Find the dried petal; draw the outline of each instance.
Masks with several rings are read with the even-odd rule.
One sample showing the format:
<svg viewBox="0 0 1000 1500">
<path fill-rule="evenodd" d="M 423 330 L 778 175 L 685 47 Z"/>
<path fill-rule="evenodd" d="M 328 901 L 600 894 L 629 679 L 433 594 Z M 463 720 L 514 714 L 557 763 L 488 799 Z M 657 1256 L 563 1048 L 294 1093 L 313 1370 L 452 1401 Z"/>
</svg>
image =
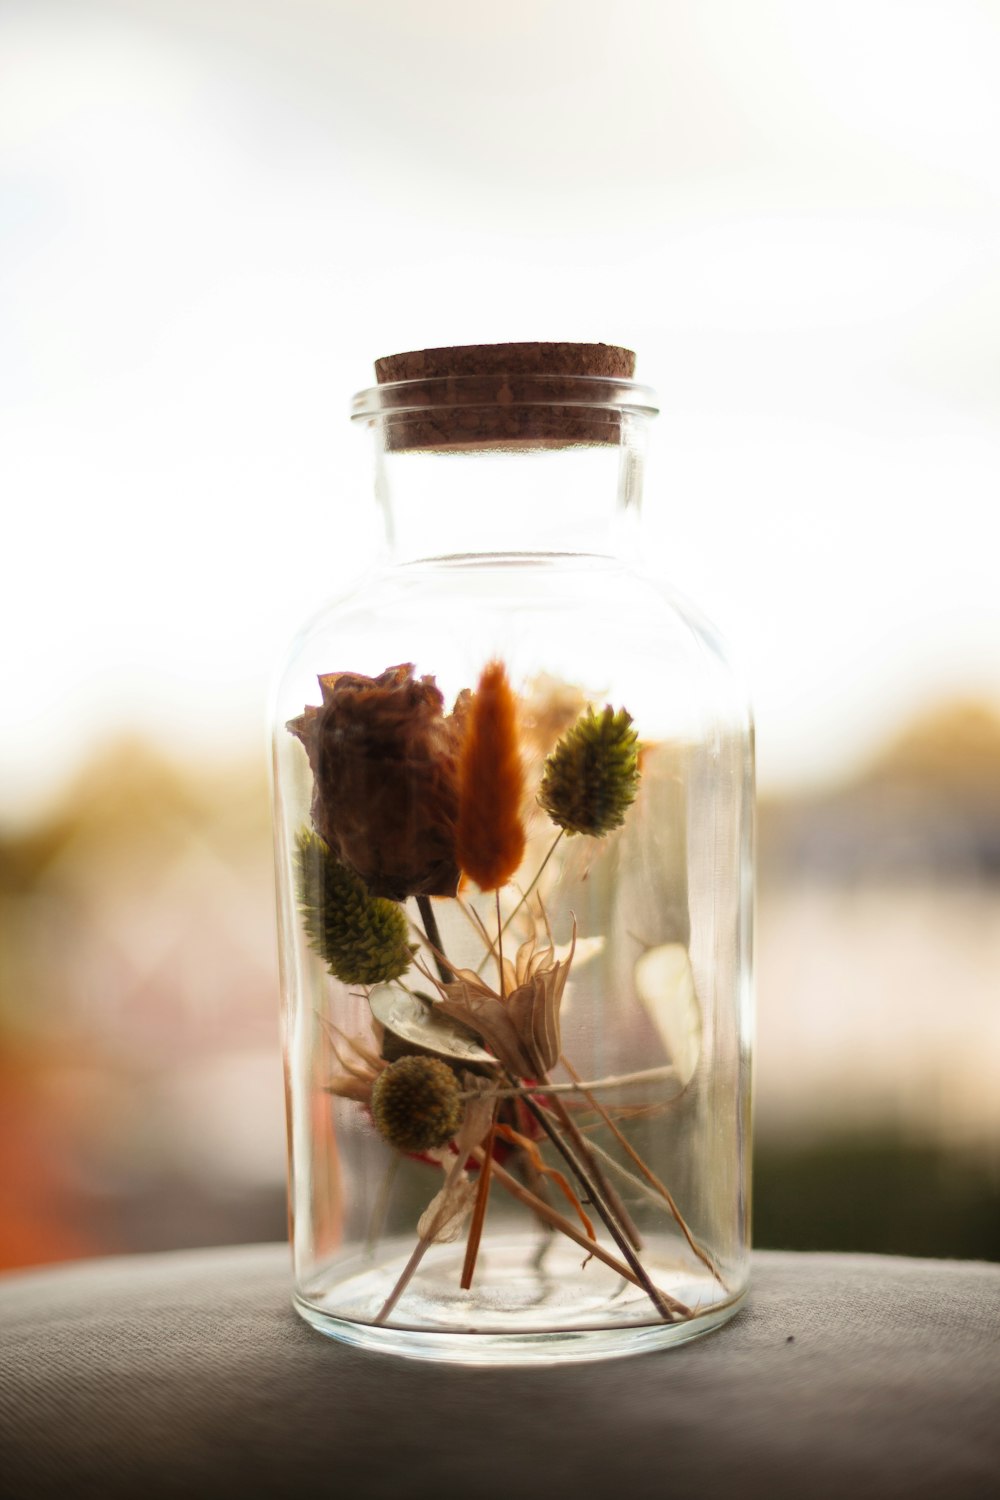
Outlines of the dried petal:
<svg viewBox="0 0 1000 1500">
<path fill-rule="evenodd" d="M 347 1036 L 331 1023 L 324 1020 L 323 1024 L 331 1050 L 343 1072 L 334 1076 L 326 1086 L 326 1091 L 340 1097 L 348 1098 L 369 1107 L 373 1085 L 386 1065 L 368 1045 L 364 1038 L 357 1036 Z"/>
<path fill-rule="evenodd" d="M 561 1051 L 560 1011 L 563 994 L 574 952 L 576 935 L 575 923 L 569 955 L 562 963 L 553 961 L 533 974 L 531 978 L 508 997 L 507 1006 L 526 1052 L 531 1059 L 535 1076 L 541 1077 L 556 1065 Z"/>
<path fill-rule="evenodd" d="M 349 1099 L 366 1106 L 370 1105 L 371 1089 L 371 1083 L 349 1074 L 338 1074 L 331 1078 L 329 1082 L 325 1087 L 327 1092 L 339 1097 Z"/>
<path fill-rule="evenodd" d="M 503 999 L 470 970 L 457 971 L 454 983 L 439 986 L 442 996 L 438 1008 L 476 1033 L 514 1076 L 540 1078 L 554 1066 L 561 1052 L 559 1016 L 561 1004 L 575 949 L 576 934 L 575 923 L 568 956 L 562 961 L 555 961 L 551 947 L 529 957 L 526 966 L 530 976 Z M 524 945 L 521 953 L 526 953 L 530 945 Z"/>
</svg>

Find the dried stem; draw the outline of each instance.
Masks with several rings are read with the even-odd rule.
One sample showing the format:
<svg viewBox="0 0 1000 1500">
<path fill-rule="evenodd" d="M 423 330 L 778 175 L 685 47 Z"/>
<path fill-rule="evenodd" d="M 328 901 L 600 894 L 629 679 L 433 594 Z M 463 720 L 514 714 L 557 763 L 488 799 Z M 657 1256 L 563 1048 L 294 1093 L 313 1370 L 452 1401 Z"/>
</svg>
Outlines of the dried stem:
<svg viewBox="0 0 1000 1500">
<path fill-rule="evenodd" d="M 497 1104 L 494 1104 L 493 1113 L 485 1145 L 485 1154 L 480 1173 L 472 1219 L 470 1225 L 465 1258 L 460 1284 L 462 1290 L 467 1290 L 471 1288 L 484 1224 L 490 1189 L 493 1148 L 496 1136 Z M 497 958 L 501 999 L 505 998 L 505 985 L 503 965 L 502 933 L 499 886 L 495 889 L 495 903 L 498 934 L 497 941 Z"/>
<path fill-rule="evenodd" d="M 476 1197 L 469 1232 L 460 1285 L 463 1290 L 471 1289 L 485 1219 L 492 1177 L 493 1149 L 495 1138 L 496 1110 L 485 1141 Z"/>
<path fill-rule="evenodd" d="M 384 1303 L 375 1319 L 375 1324 L 381 1324 L 389 1317 L 403 1292 L 415 1273 L 432 1240 L 423 1238 L 418 1240 L 408 1261 L 389 1296 Z"/>
<path fill-rule="evenodd" d="M 616 1089 L 639 1082 L 664 1081 L 677 1076 L 676 1070 L 672 1065 L 618 1075 L 610 1075 L 601 1079 L 563 1083 L 553 1083 L 548 1080 L 495 1090 L 496 1098 L 501 1099 L 537 1095 L 588 1094 L 594 1091 Z M 657 1103 L 653 1108 L 667 1107 Z M 636 1106 L 637 1110 L 646 1107 Z M 472 1096 L 462 1094 L 463 1098 Z M 667 1104 L 674 1103 L 672 1098 Z"/>
<path fill-rule="evenodd" d="M 550 1107 L 565 1132 L 569 1135 L 614 1213 L 635 1250 L 642 1251 L 642 1239 L 620 1196 L 604 1171 L 599 1161 L 592 1151 L 590 1144 L 582 1135 L 559 1097 L 550 1100 Z"/>
<path fill-rule="evenodd" d="M 668 1321 L 673 1321 L 668 1303 L 661 1292 L 655 1287 L 600 1189 L 588 1176 L 585 1168 L 549 1120 L 544 1112 L 529 1095 L 524 1097 L 525 1104 L 583 1187 L 595 1211 L 602 1220 L 640 1284 L 647 1293 L 660 1314 Z"/>
<path fill-rule="evenodd" d="M 549 1105 L 572 1144 L 565 1140 L 547 1114 L 529 1094 L 523 1094 L 523 1102 L 576 1177 L 588 1199 L 622 1253 L 629 1271 L 622 1271 L 646 1292 L 660 1316 L 670 1322 L 691 1312 L 654 1285 L 636 1253 L 640 1246 L 639 1236 L 620 1199 L 587 1142 L 558 1098 Z M 496 1123 L 494 1114 L 485 1154 L 474 1152 L 482 1167 L 461 1282 L 465 1290 L 471 1285 L 485 1217 L 491 1173 L 496 1173 L 500 1181 L 504 1179 L 533 1200 L 532 1204 L 544 1219 L 554 1212 L 509 1177 L 491 1158 Z M 426 945 L 434 957 L 442 985 L 454 982 L 454 974 L 442 951 L 441 936 L 429 897 L 417 896 L 417 903 L 424 926 Z M 382 1322 L 389 1316 L 434 1239 L 433 1233 L 420 1239 L 375 1322 Z M 532 892 L 561 836 L 561 831 L 506 924 L 501 921 L 498 888 L 496 894 L 497 927 L 496 956 L 499 968 L 501 998 L 505 997 L 502 949 L 502 933 Z M 596 1243 L 574 1229 L 571 1236 L 593 1253 L 597 1254 Z M 459 1168 L 457 1164 L 447 1175 L 446 1187 Z M 506 1069 L 510 1084 L 517 1087 L 517 1079 Z M 484 964 L 494 949 L 492 943 Z"/>
<path fill-rule="evenodd" d="M 711 1257 L 695 1240 L 682 1215 L 671 1193 L 639 1156 L 603 1105 L 596 1099 L 590 1090 L 582 1086 L 580 1076 L 564 1055 L 559 1058 L 561 1064 L 584 1094 L 591 1106 L 600 1115 L 630 1159 L 663 1199 L 692 1251 L 726 1290 L 725 1283 Z"/>
<path fill-rule="evenodd" d="M 487 957 L 492 953 L 493 943 L 491 938 L 481 917 L 474 907 L 460 896 L 456 896 L 455 900 L 466 919 L 473 928 L 477 936 L 483 943 L 487 951 Z M 486 959 L 484 959 L 480 969 L 485 965 Z"/>
<path fill-rule="evenodd" d="M 498 1163 L 493 1162 L 492 1173 L 498 1183 L 515 1198 L 533 1211 L 540 1219 L 565 1235 L 628 1281 L 644 1290 L 649 1290 L 631 1268 L 601 1246 L 599 1242 L 592 1240 L 571 1220 L 522 1185 Z M 669 1311 L 668 1321 L 678 1321 L 692 1316 L 691 1308 L 659 1290 L 657 1294 Z M 476 1148 L 472 1154 L 477 1161 L 482 1162 L 483 1156 L 482 1148 Z"/>
<path fill-rule="evenodd" d="M 529 899 L 566 830 L 560 829 L 538 868 L 533 878 L 525 890 L 520 894 L 520 898 L 500 928 L 498 938 L 499 942 L 521 909 Z M 490 941 L 487 952 L 475 971 L 479 976 L 494 953 L 494 945 Z"/>
<path fill-rule="evenodd" d="M 625 1279 L 650 1294 L 650 1285 L 644 1272 L 641 1277 L 628 1265 L 609 1252 L 598 1242 L 591 1239 L 569 1219 L 521 1184 L 498 1163 L 492 1161 L 491 1174 L 502 1187 L 543 1221 L 562 1233 Z M 432 1236 L 418 1241 L 396 1283 L 375 1319 L 376 1324 L 382 1324 L 391 1314 L 433 1242 Z M 668 1322 L 682 1321 L 693 1316 L 691 1308 L 661 1290 L 653 1288 L 653 1299 L 657 1309 Z M 477 1147 L 470 1154 L 483 1169 L 487 1154 L 482 1147 Z M 448 1180 L 461 1166 L 457 1161 Z"/>
<path fill-rule="evenodd" d="M 435 1232 L 441 1223 L 442 1215 L 439 1211 L 427 1235 L 419 1238 L 413 1251 L 391 1292 L 374 1320 L 376 1324 L 381 1324 L 388 1318 L 419 1266 L 423 1257 L 435 1240 Z M 443 1191 L 444 1195 L 464 1166 L 464 1159 L 458 1155 L 446 1174 Z"/>
<path fill-rule="evenodd" d="M 420 894 L 416 899 L 425 931 L 442 983 L 447 984 L 453 982 L 454 974 L 444 958 L 440 933 L 430 897 Z"/>
<path fill-rule="evenodd" d="M 622 1178 L 653 1203 L 662 1208 L 664 1201 L 661 1194 L 640 1177 L 630 1171 L 601 1146 L 592 1141 L 592 1149 Z M 698 1246 L 694 1245 L 694 1251 L 716 1278 L 723 1289 L 728 1293 L 730 1289 L 715 1265 L 706 1252 L 701 1251 Z"/>
<path fill-rule="evenodd" d="M 503 962 L 503 949 L 502 945 L 503 929 L 501 919 L 499 887 L 495 890 L 495 899 L 497 926 L 497 936 L 496 949 L 500 996 L 502 1000 L 506 999 L 506 992 Z"/>
</svg>

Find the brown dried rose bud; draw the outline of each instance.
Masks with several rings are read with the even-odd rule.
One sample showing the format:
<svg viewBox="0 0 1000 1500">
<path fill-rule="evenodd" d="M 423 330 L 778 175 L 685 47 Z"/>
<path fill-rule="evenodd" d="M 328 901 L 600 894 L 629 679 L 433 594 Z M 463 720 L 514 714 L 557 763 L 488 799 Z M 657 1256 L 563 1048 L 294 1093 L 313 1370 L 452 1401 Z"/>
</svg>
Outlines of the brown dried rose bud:
<svg viewBox="0 0 1000 1500">
<path fill-rule="evenodd" d="M 322 705 L 308 708 L 287 726 L 306 748 L 314 778 L 312 822 L 335 856 L 359 875 L 372 894 L 400 901 L 411 895 L 455 896 L 459 877 L 455 848 L 455 825 L 458 805 L 457 762 L 468 698 L 463 693 L 450 716 L 444 715 L 444 699 L 431 675 L 416 680 L 412 663 L 388 668 L 376 678 L 344 672 L 319 677 Z"/>
</svg>

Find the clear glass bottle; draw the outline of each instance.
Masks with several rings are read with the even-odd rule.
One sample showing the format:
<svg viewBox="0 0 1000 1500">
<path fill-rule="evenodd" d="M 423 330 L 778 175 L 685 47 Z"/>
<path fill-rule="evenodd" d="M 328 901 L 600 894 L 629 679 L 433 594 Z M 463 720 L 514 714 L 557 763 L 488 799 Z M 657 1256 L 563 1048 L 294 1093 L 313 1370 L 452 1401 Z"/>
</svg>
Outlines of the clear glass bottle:
<svg viewBox="0 0 1000 1500">
<path fill-rule="evenodd" d="M 403 1355 L 484 1363 L 604 1357 L 686 1340 L 730 1318 L 746 1292 L 749 1240 L 753 755 L 750 711 L 710 629 L 643 567 L 637 527 L 652 392 L 632 382 L 633 355 L 610 346 L 533 344 L 426 351 L 378 361 L 379 385 L 355 398 L 354 418 L 375 436 L 376 493 L 388 537 L 385 558 L 300 635 L 275 693 L 274 787 L 296 1308 L 324 1334 Z"/>
</svg>

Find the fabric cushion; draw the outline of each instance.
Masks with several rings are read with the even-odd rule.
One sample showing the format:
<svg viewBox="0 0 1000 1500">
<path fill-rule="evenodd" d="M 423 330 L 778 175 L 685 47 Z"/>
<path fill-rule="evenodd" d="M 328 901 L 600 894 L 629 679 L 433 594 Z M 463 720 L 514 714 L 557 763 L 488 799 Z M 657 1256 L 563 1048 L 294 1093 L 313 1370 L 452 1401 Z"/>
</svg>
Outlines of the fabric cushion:
<svg viewBox="0 0 1000 1500">
<path fill-rule="evenodd" d="M 0 1494 L 14 1496 L 325 1495 L 361 1500 L 431 1495 L 442 1500 L 559 1500 L 574 1493 L 617 1500 L 785 1497 L 908 1500 L 996 1496 L 1000 1489 L 1000 1266 L 877 1257 L 758 1253 L 750 1302 L 730 1325 L 688 1345 L 604 1363 L 536 1368 L 466 1369 L 369 1354 L 324 1338 L 304 1325 L 291 1310 L 289 1254 L 283 1245 L 110 1259 L 0 1278 Z"/>
</svg>

